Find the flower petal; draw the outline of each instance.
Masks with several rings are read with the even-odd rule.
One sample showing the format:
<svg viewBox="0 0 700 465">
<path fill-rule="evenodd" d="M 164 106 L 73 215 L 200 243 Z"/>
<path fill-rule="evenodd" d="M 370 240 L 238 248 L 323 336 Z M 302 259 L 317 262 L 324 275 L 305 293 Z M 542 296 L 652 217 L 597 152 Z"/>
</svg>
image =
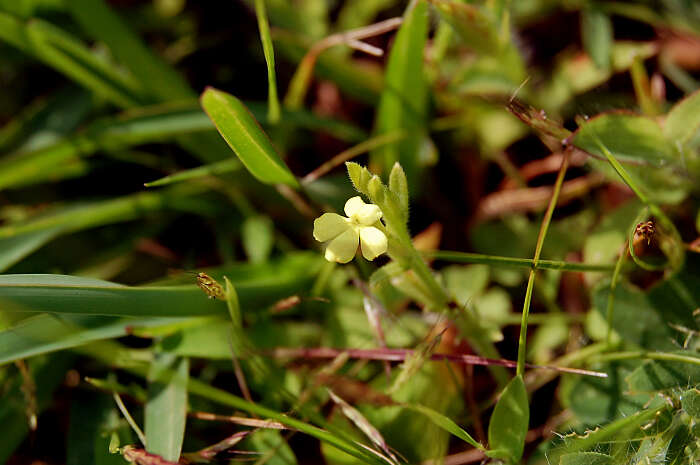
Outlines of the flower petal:
<svg viewBox="0 0 700 465">
<path fill-rule="evenodd" d="M 314 220 L 314 225 L 313 236 L 317 241 L 324 242 L 332 239 L 338 236 L 348 229 L 350 228 L 346 218 L 334 213 L 326 213 Z"/>
<path fill-rule="evenodd" d="M 325 258 L 329 261 L 333 262 L 346 263 L 350 262 L 354 257 L 356 253 L 359 241 L 359 235 L 355 228 L 350 228 L 331 241 L 328 245 L 325 254 Z"/>
<path fill-rule="evenodd" d="M 360 242 L 363 255 L 365 259 L 372 260 L 387 251 L 387 237 L 382 231 L 375 227 L 364 227 L 360 229 Z"/>
<path fill-rule="evenodd" d="M 360 196 L 356 196 L 349 199 L 346 203 L 344 207 L 344 211 L 347 216 L 350 217 L 355 213 L 362 207 L 366 205 Z"/>
<path fill-rule="evenodd" d="M 363 226 L 370 226 L 376 223 L 382 216 L 382 212 L 380 208 L 376 205 L 372 204 L 365 204 L 360 207 L 354 214 L 354 218 Z"/>
</svg>

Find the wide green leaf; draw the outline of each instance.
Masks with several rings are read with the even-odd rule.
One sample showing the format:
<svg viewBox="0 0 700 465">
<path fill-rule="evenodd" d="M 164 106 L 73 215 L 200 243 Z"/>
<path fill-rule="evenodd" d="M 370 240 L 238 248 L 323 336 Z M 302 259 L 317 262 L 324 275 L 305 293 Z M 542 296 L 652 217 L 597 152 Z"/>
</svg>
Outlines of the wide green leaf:
<svg viewBox="0 0 700 465">
<path fill-rule="evenodd" d="M 145 407 L 145 424 L 146 448 L 148 452 L 159 455 L 166 460 L 178 462 L 184 437 L 187 408 L 187 387 L 189 376 L 189 362 L 187 358 L 181 358 L 166 352 L 157 354 L 151 365 L 148 377 L 148 397 Z"/>
<path fill-rule="evenodd" d="M 613 112 L 599 115 L 589 120 L 575 132 L 572 141 L 575 146 L 599 157 L 605 157 L 600 145 L 604 145 L 618 160 L 646 164 L 658 167 L 676 159 L 674 153 L 659 124 L 654 119 L 623 112 Z"/>
<path fill-rule="evenodd" d="M 664 321 L 662 317 L 655 307 L 651 305 L 645 293 L 631 285 L 625 284 L 620 284 L 615 288 L 612 324 L 613 328 L 625 342 L 653 350 L 671 350 L 676 347 L 672 340 L 674 333 Z M 604 317 L 607 313 L 608 297 L 610 293 L 610 285 L 606 283 L 597 288 L 593 294 L 593 305 Z"/>
<path fill-rule="evenodd" d="M 495 407 L 490 420 L 488 429 L 489 447 L 488 455 L 492 457 L 506 459 L 513 463 L 518 463 L 523 454 L 526 434 L 528 430 L 529 420 L 529 406 L 526 388 L 522 377 L 518 375 L 512 379 L 503 391 Z"/>
<path fill-rule="evenodd" d="M 700 91 L 697 91 L 674 105 L 666 116 L 663 125 L 663 131 L 670 144 L 681 151 L 684 146 L 697 132 L 700 127 Z"/>
<path fill-rule="evenodd" d="M 277 153 L 270 140 L 249 111 L 241 101 L 231 95 L 213 88 L 209 88 L 201 95 L 201 104 L 223 138 L 238 156 L 249 171 L 259 180 L 267 184 L 285 184 L 295 188 L 299 185 L 296 179 L 286 166 Z"/>
</svg>

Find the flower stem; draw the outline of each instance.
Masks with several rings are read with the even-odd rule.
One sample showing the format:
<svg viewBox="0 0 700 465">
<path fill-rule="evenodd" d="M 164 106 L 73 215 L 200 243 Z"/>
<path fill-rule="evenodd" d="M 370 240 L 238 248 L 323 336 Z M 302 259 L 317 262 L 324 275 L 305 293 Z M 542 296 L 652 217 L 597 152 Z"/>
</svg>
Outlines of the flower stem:
<svg viewBox="0 0 700 465">
<path fill-rule="evenodd" d="M 527 325 L 529 312 L 536 273 L 544 242 L 559 196 L 570 159 L 571 150 L 566 150 L 560 167 L 549 204 L 544 216 L 538 237 L 532 266 L 529 275 L 525 299 L 523 306 L 522 316 L 519 340 L 517 366 L 516 375 L 523 376 L 525 367 L 526 349 Z"/>
</svg>

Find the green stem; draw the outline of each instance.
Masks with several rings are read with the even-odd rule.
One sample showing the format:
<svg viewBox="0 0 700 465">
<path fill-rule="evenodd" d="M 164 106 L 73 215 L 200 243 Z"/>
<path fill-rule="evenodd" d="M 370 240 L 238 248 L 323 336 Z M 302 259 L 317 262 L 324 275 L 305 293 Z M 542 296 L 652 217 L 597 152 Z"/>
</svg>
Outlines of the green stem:
<svg viewBox="0 0 700 465">
<path fill-rule="evenodd" d="M 617 360 L 644 359 L 678 362 L 687 363 L 695 365 L 700 365 L 700 357 L 695 357 L 672 353 L 640 351 L 627 351 L 623 352 L 617 352 L 605 354 L 595 357 L 595 362 L 605 362 Z"/>
<path fill-rule="evenodd" d="M 536 265 L 533 259 L 527 258 L 506 257 L 472 253 L 439 250 L 422 252 L 424 256 L 448 262 L 483 264 L 506 267 L 516 267 L 527 268 L 546 269 L 565 271 L 588 272 L 608 272 L 613 271 L 614 265 L 610 264 L 586 263 L 582 263 L 553 260 L 539 260 Z"/>
<path fill-rule="evenodd" d="M 617 284 L 621 269 L 627 255 L 627 242 L 625 242 L 619 256 L 611 279 L 610 290 L 607 301 L 606 317 L 607 325 L 608 325 L 606 337 L 606 345 L 611 348 L 612 344 L 613 321 L 614 303 L 614 297 Z"/>
<path fill-rule="evenodd" d="M 526 349 L 527 325 L 529 312 L 536 273 L 544 242 L 558 199 L 568 166 L 570 157 L 570 151 L 566 149 L 559 171 L 548 207 L 545 213 L 538 237 L 532 267 L 529 275 L 525 299 L 523 307 L 518 350 L 518 355 L 516 375 L 523 376 L 525 367 Z"/>
<path fill-rule="evenodd" d="M 600 140 L 596 140 L 599 147 L 608 160 L 611 165 L 626 184 L 649 209 L 652 214 L 660 220 L 669 225 L 673 225 L 669 217 L 654 203 L 650 201 L 646 194 L 635 182 L 624 168 L 614 156 Z"/>
<path fill-rule="evenodd" d="M 435 303 L 438 309 L 445 308 L 450 300 L 449 296 L 438 282 L 430 269 L 419 253 L 415 248 L 411 247 L 412 251 L 410 262 L 410 267 L 426 286 L 431 293 Z"/>
</svg>

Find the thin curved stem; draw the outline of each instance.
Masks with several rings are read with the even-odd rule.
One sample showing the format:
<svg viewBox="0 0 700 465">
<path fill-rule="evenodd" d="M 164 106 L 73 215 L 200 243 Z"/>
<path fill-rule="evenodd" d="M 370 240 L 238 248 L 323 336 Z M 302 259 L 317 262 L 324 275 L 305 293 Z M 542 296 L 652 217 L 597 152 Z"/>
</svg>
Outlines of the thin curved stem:
<svg viewBox="0 0 700 465">
<path fill-rule="evenodd" d="M 529 312 L 536 273 L 544 242 L 561 190 L 570 159 L 570 150 L 566 150 L 557 177 L 549 204 L 544 216 L 538 237 L 532 265 L 529 275 L 525 299 L 523 306 L 522 316 L 519 340 L 517 367 L 516 375 L 523 376 L 525 368 L 527 328 L 527 326 Z"/>
</svg>

